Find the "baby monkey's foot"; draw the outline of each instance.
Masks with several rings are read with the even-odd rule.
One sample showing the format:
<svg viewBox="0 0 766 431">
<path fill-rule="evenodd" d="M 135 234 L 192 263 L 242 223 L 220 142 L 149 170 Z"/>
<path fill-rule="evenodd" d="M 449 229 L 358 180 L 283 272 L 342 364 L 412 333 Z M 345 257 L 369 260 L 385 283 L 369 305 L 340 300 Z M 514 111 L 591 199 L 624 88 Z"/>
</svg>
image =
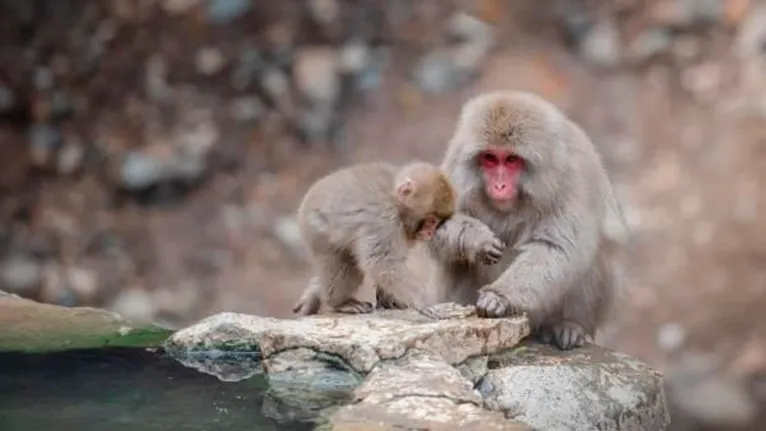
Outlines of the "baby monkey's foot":
<svg viewBox="0 0 766 431">
<path fill-rule="evenodd" d="M 555 345 L 562 350 L 568 350 L 583 346 L 587 343 L 593 343 L 593 337 L 585 331 L 583 327 L 576 323 L 569 321 L 562 321 L 550 326 L 542 327 L 539 331 L 538 338 L 542 343 Z"/>
<path fill-rule="evenodd" d="M 365 301 L 360 301 L 356 299 L 350 299 L 342 304 L 334 308 L 334 311 L 338 313 L 349 314 L 362 314 L 371 313 L 374 309 L 373 304 L 369 302 Z"/>
</svg>

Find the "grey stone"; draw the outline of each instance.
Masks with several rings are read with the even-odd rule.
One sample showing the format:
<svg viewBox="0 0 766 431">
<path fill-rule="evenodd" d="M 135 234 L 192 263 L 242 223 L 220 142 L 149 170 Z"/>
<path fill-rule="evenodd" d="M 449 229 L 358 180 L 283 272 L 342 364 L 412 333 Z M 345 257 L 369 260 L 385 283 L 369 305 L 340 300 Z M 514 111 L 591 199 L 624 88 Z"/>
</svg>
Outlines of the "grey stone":
<svg viewBox="0 0 766 431">
<path fill-rule="evenodd" d="M 319 23 L 323 25 L 330 25 L 338 20 L 340 16 L 340 6 L 337 0 L 308 0 L 308 7 L 314 19 Z"/>
<path fill-rule="evenodd" d="M 432 320 L 413 310 L 386 310 L 369 314 L 353 315 L 320 315 L 297 319 L 279 319 L 232 313 L 221 313 L 203 320 L 197 324 L 178 331 L 167 343 L 175 349 L 188 350 L 214 348 L 235 344 L 259 346 L 265 358 L 282 351 L 302 347 L 338 356 L 348 363 L 356 372 L 367 373 L 381 360 L 403 357 L 410 349 L 426 351 L 442 357 L 448 364 L 457 364 L 472 356 L 497 352 L 515 345 L 530 332 L 526 318 L 483 319 L 475 317 L 456 319 Z"/>
<path fill-rule="evenodd" d="M 120 315 L 132 320 L 140 322 L 151 322 L 155 314 L 155 308 L 151 296 L 145 290 L 136 288 L 131 288 L 120 293 L 111 305 L 110 309 Z"/>
<path fill-rule="evenodd" d="M 38 90 L 43 91 L 49 90 L 53 87 L 54 83 L 54 75 L 51 69 L 46 67 L 38 67 L 35 72 L 34 77 L 34 82 L 35 86 Z"/>
<path fill-rule="evenodd" d="M 527 423 L 536 429 L 554 430 L 596 429 L 605 430 L 641 429 L 658 431 L 667 429 L 670 421 L 661 374 L 635 358 L 594 345 L 568 351 L 561 351 L 549 346 L 526 342 L 505 353 L 490 357 L 488 365 L 489 371 L 478 386 L 485 399 L 486 406 Z"/>
<path fill-rule="evenodd" d="M 244 90 L 253 83 L 258 74 L 267 64 L 258 49 L 252 47 L 248 47 L 241 51 L 236 62 L 236 66 L 232 69 L 231 81 L 234 88 L 241 91 Z"/>
<path fill-rule="evenodd" d="M 370 49 L 363 41 L 351 41 L 344 44 L 340 52 L 340 68 L 343 72 L 351 74 L 357 74 L 366 69 L 371 62 L 371 54 Z"/>
<path fill-rule="evenodd" d="M 164 0 L 162 4 L 164 10 L 172 14 L 181 14 L 189 11 L 193 7 L 201 3 L 204 0 Z"/>
<path fill-rule="evenodd" d="M 232 100 L 230 107 L 230 112 L 233 118 L 242 122 L 249 122 L 258 120 L 262 116 L 266 109 L 263 103 L 258 96 L 245 96 Z"/>
<path fill-rule="evenodd" d="M 317 48 L 303 48 L 297 52 L 293 68 L 293 74 L 296 86 L 300 92 L 314 104 L 325 105 L 333 105 L 338 98 L 341 90 L 339 73 L 340 65 L 340 56 L 334 48 L 315 47 Z"/>
<path fill-rule="evenodd" d="M 295 217 L 285 217 L 277 220 L 274 226 L 274 232 L 279 241 L 294 252 L 299 253 L 303 250 L 303 241 L 300 234 L 300 230 Z"/>
<path fill-rule="evenodd" d="M 726 372 L 717 358 L 707 355 L 685 352 L 667 374 L 667 388 L 668 400 L 674 415 L 674 426 L 677 418 L 679 422 L 692 424 L 698 427 L 708 429 L 746 429 L 747 425 L 756 423 L 758 412 L 758 406 L 748 390 L 746 382 L 741 377 Z"/>
<path fill-rule="evenodd" d="M 291 97 L 290 82 L 287 76 L 281 70 L 272 66 L 265 69 L 261 77 L 261 83 L 268 96 L 273 100 L 279 110 L 286 115 L 291 116 L 295 115 L 295 107 Z"/>
<path fill-rule="evenodd" d="M 331 141 L 333 129 L 333 121 L 335 117 L 335 112 L 330 106 L 324 105 L 306 108 L 301 110 L 299 121 L 299 125 L 306 138 L 309 142 L 326 142 Z"/>
<path fill-rule="evenodd" d="M 251 351 L 232 351 L 216 349 L 211 349 L 203 351 L 176 351 L 171 348 L 167 350 L 178 362 L 190 368 L 195 369 L 203 373 L 211 375 L 224 382 L 236 382 L 248 379 L 254 376 L 263 375 L 262 360 L 261 352 L 256 349 Z"/>
<path fill-rule="evenodd" d="M 457 11 L 450 18 L 447 25 L 447 31 L 455 37 L 472 42 L 489 43 L 494 37 L 494 27 L 478 18 L 463 11 Z"/>
<path fill-rule="evenodd" d="M 457 370 L 431 354 L 418 352 L 412 352 L 402 359 L 382 363 L 372 371 L 354 393 L 354 404 L 343 407 L 320 421 L 318 429 L 337 430 L 370 429 L 502 430 L 531 430 L 527 425 L 519 421 L 507 419 L 501 414 L 485 410 L 480 396 L 469 381 L 463 378 Z"/>
<path fill-rule="evenodd" d="M 163 163 L 151 156 L 138 152 L 130 152 L 125 157 L 122 163 L 120 174 L 121 182 L 124 187 L 128 189 L 135 190 L 145 188 L 158 182 L 165 178 L 165 167 Z"/>
<path fill-rule="evenodd" d="M 670 48 L 672 41 L 670 33 L 664 28 L 655 27 L 649 28 L 643 31 L 630 42 L 627 48 L 627 55 L 630 60 L 637 63 L 644 62 L 661 53 L 665 52 Z"/>
<path fill-rule="evenodd" d="M 166 101 L 170 99 L 174 93 L 167 83 L 167 79 L 168 67 L 165 58 L 160 54 L 154 54 L 147 59 L 145 66 L 145 85 L 146 91 L 150 99 L 154 101 Z"/>
<path fill-rule="evenodd" d="M 766 55 L 766 4 L 761 4 L 763 3 L 752 6 L 750 11 L 740 27 L 736 43 L 737 50 L 741 58 L 747 61 L 749 59 L 763 62 Z"/>
<path fill-rule="evenodd" d="M 249 0 L 208 0 L 208 13 L 211 19 L 214 23 L 221 24 L 227 23 L 251 10 L 252 6 L 252 2 Z"/>
<path fill-rule="evenodd" d="M 80 167 L 84 157 L 85 150 L 83 144 L 79 140 L 71 139 L 62 147 L 58 154 L 57 161 L 57 169 L 60 174 L 64 175 L 68 175 L 73 173 Z"/>
<path fill-rule="evenodd" d="M 669 352 L 675 351 L 682 347 L 685 342 L 687 333 L 685 329 L 678 323 L 674 322 L 670 322 L 662 325 L 657 332 L 657 345 L 662 349 Z"/>
<path fill-rule="evenodd" d="M 40 285 L 42 277 L 42 265 L 35 258 L 16 254 L 0 263 L 0 288 L 14 294 L 25 296 L 31 295 Z"/>
<path fill-rule="evenodd" d="M 460 373 L 474 385 L 478 383 L 486 374 L 488 370 L 488 357 L 484 355 L 469 358 L 465 361 L 457 365 L 457 368 Z"/>
<path fill-rule="evenodd" d="M 669 15 L 665 17 L 669 24 L 680 26 L 687 26 L 695 24 L 710 24 L 718 22 L 722 18 L 725 11 L 724 7 L 724 3 L 719 0 L 672 0 Z"/>
<path fill-rule="evenodd" d="M 29 130 L 29 140 L 31 148 L 30 150 L 34 163 L 38 165 L 45 165 L 50 161 L 54 152 L 62 145 L 62 136 L 58 130 L 46 124 L 33 124 Z"/>
<path fill-rule="evenodd" d="M 416 66 L 413 73 L 414 80 L 420 87 L 428 92 L 437 94 L 447 92 L 458 88 L 462 80 L 460 74 L 455 65 L 451 53 L 447 50 L 441 49 L 437 49 L 425 55 Z"/>
<path fill-rule="evenodd" d="M 13 109 L 16 104 L 16 100 L 14 95 L 11 89 L 1 83 L 0 84 L 0 113 L 9 111 L 9 110 Z"/>
<path fill-rule="evenodd" d="M 56 117 L 60 117 L 65 116 L 72 111 L 72 103 L 71 99 L 67 93 L 63 91 L 55 91 L 51 96 L 51 112 L 52 116 Z"/>
<path fill-rule="evenodd" d="M 216 74 L 222 70 L 226 63 L 225 57 L 219 49 L 209 47 L 207 48 L 203 48 L 197 51 L 195 58 L 195 63 L 197 72 L 208 76 Z"/>
<path fill-rule="evenodd" d="M 590 61 L 598 65 L 605 66 L 613 66 L 619 63 L 621 56 L 621 44 L 619 31 L 615 23 L 610 20 L 605 20 L 590 28 L 581 41 L 580 49 L 584 56 Z"/>
<path fill-rule="evenodd" d="M 356 372 L 341 358 L 311 349 L 300 348 L 283 351 L 263 361 L 263 368 L 266 372 L 269 385 L 268 398 L 264 402 L 262 409 L 264 415 L 281 421 L 309 420 L 318 417 L 322 410 L 329 407 L 345 404 L 352 401 L 354 390 L 363 381 L 364 376 Z"/>
</svg>

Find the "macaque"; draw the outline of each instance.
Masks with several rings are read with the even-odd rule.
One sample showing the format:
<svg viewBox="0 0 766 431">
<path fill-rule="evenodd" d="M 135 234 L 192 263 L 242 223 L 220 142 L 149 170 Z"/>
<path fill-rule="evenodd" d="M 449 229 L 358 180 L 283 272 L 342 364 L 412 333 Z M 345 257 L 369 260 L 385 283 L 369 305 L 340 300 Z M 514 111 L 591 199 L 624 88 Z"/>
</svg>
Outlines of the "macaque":
<svg viewBox="0 0 766 431">
<path fill-rule="evenodd" d="M 408 304 L 400 299 L 403 294 L 416 289 L 417 284 L 409 277 L 405 263 L 411 247 L 418 241 L 427 241 L 432 238 L 437 227 L 454 214 L 457 198 L 452 185 L 437 167 L 424 162 L 413 162 L 400 168 L 386 163 L 361 164 L 339 170 L 317 181 L 307 192 L 297 211 L 299 228 L 317 275 L 313 277 L 292 311 L 299 315 L 317 314 L 323 303 L 336 312 L 354 314 L 372 312 L 372 304 L 354 297 L 366 276 L 376 288 L 379 305 L 388 308 L 406 308 Z"/>
<path fill-rule="evenodd" d="M 458 191 L 458 212 L 441 226 L 427 246 L 436 268 L 430 282 L 430 289 L 442 288 L 446 301 L 476 305 L 478 315 L 485 317 L 500 317 L 527 314 L 535 335 L 542 341 L 566 350 L 592 342 L 596 332 L 605 319 L 620 285 L 615 251 L 622 241 L 625 226 L 608 177 L 596 149 L 584 131 L 550 103 L 532 94 L 519 92 L 493 92 L 476 96 L 464 105 L 441 167 Z M 505 245 L 498 263 L 491 266 L 466 252 L 495 241 Z"/>
</svg>

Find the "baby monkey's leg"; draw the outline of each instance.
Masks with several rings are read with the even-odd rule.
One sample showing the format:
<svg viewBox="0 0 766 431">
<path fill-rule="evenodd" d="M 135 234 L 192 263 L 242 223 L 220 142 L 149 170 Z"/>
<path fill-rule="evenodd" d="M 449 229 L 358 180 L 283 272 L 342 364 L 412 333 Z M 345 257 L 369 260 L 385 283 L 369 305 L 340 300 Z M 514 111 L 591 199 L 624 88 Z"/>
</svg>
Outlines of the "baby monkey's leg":
<svg viewBox="0 0 766 431">
<path fill-rule="evenodd" d="M 373 305 L 368 302 L 359 300 L 354 297 L 363 281 L 363 273 L 359 270 L 354 261 L 349 255 L 338 253 L 334 253 L 322 260 L 322 265 L 320 268 L 320 279 L 326 289 L 327 305 L 336 312 L 350 314 L 354 314 L 369 313 L 373 311 Z"/>
</svg>

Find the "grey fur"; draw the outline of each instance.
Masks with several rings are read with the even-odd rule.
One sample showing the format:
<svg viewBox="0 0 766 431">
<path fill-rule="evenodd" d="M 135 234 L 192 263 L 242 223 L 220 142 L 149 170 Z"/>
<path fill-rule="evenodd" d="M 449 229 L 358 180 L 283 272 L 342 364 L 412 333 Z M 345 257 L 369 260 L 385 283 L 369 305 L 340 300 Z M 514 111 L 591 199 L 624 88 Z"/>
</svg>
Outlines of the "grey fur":
<svg viewBox="0 0 766 431">
<path fill-rule="evenodd" d="M 459 192 L 458 213 L 439 228 L 428 248 L 436 266 L 430 281 L 430 289 L 441 288 L 446 295 L 441 300 L 476 305 L 478 313 L 491 318 L 526 312 L 538 337 L 563 349 L 575 348 L 592 339 L 607 316 L 621 285 L 615 251 L 624 238 L 625 226 L 606 171 L 594 146 L 584 131 L 550 103 L 532 94 L 517 92 L 496 92 L 478 95 L 464 105 L 442 167 Z M 499 209 L 491 205 L 484 191 L 483 178 L 476 163 L 476 155 L 489 144 L 496 144 L 499 137 L 507 140 L 517 154 L 525 159 L 528 168 L 521 177 L 518 195 L 512 207 Z M 493 265 L 476 259 L 469 253 L 492 240 L 488 230 L 495 234 L 496 239 L 507 245 L 498 263 Z"/>
<path fill-rule="evenodd" d="M 403 181 L 426 182 L 439 170 L 434 166 L 425 167 L 425 178 L 400 178 L 402 172 L 414 172 L 385 163 L 366 163 L 341 169 L 317 181 L 306 194 L 297 211 L 298 224 L 317 276 L 313 277 L 293 310 L 298 315 L 316 314 L 324 300 L 335 311 L 349 313 L 364 313 L 372 311 L 372 304 L 354 299 L 365 277 L 370 277 L 378 293 L 378 298 L 388 307 L 404 308 L 409 301 L 400 299 L 416 290 L 416 284 L 408 274 L 406 263 L 410 247 L 414 244 L 419 223 L 431 209 L 440 190 L 429 183 L 417 185 L 411 200 L 405 204 L 399 202 L 396 195 L 397 185 Z M 449 192 L 454 212 L 454 193 L 450 187 Z M 415 162 L 407 166 L 424 166 L 421 162 Z M 438 172 L 439 178 L 445 178 Z"/>
</svg>

